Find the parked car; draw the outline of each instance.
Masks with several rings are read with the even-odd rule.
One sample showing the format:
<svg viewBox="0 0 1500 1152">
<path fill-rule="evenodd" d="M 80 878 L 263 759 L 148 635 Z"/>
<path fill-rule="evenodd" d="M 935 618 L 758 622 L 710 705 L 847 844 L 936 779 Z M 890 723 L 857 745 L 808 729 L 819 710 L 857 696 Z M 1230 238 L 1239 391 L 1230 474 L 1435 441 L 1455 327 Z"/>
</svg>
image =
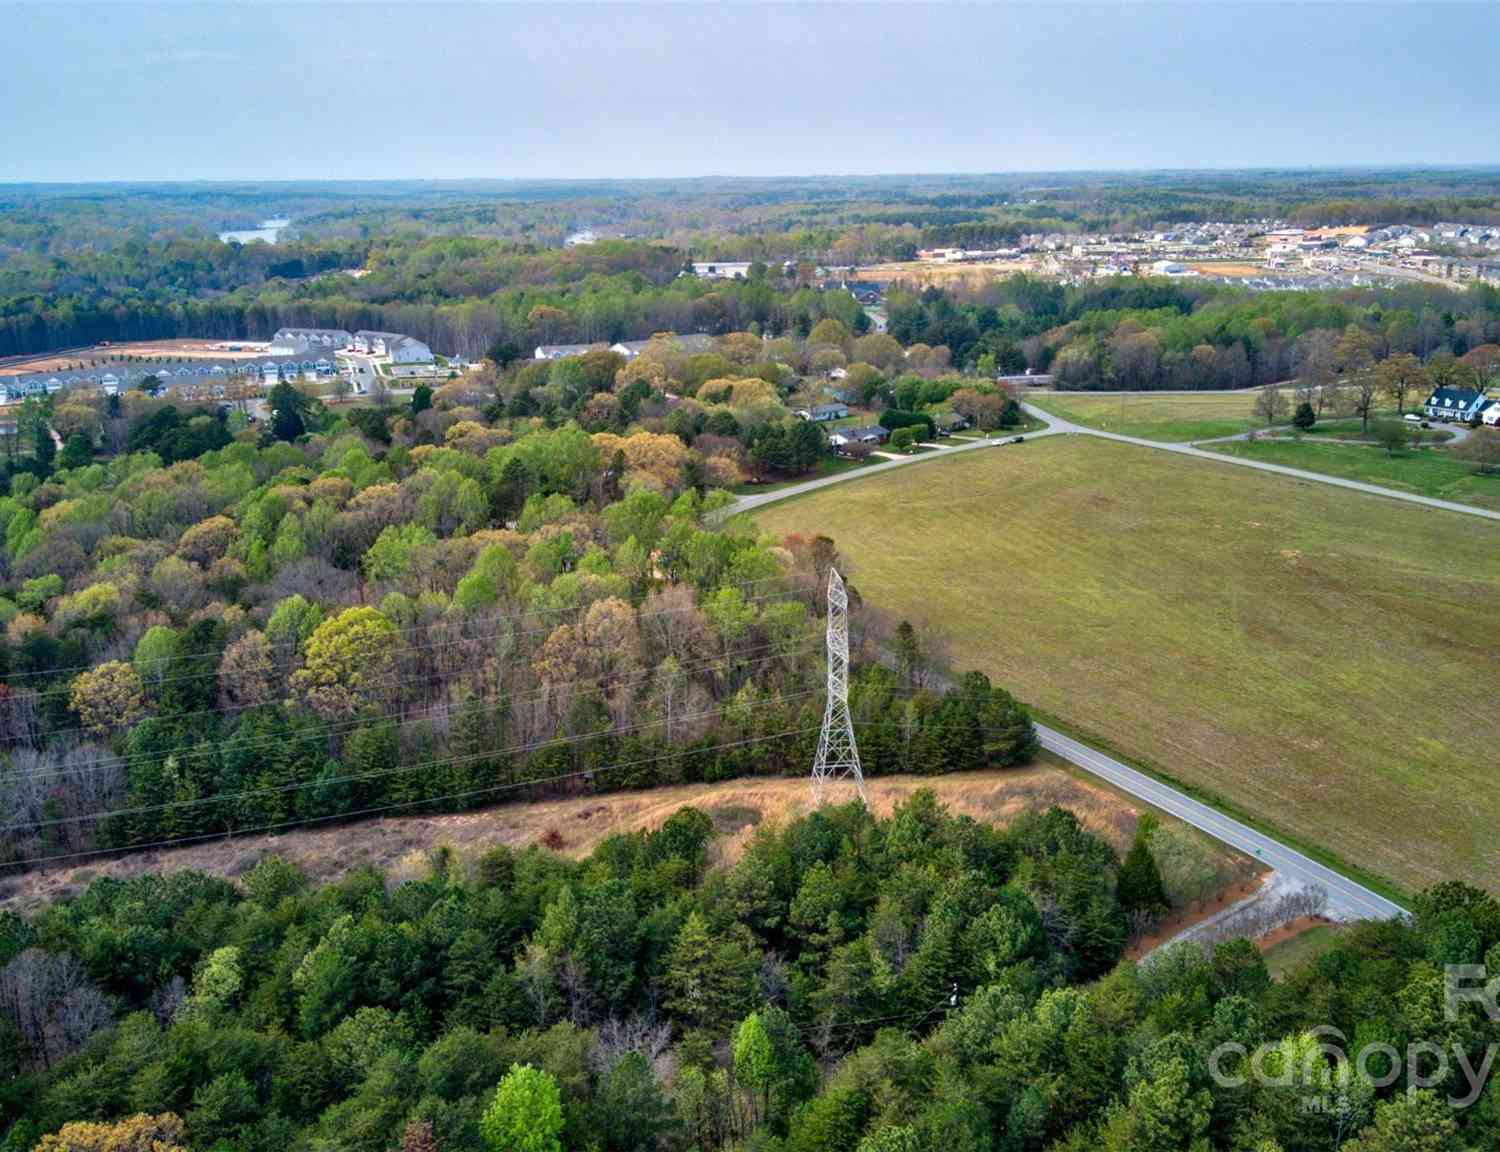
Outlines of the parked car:
<svg viewBox="0 0 1500 1152">
<path fill-rule="evenodd" d="M 1419 425 L 1423 423 L 1422 417 L 1420 415 L 1413 413 L 1408 413 L 1403 417 L 1406 422 Z"/>
</svg>

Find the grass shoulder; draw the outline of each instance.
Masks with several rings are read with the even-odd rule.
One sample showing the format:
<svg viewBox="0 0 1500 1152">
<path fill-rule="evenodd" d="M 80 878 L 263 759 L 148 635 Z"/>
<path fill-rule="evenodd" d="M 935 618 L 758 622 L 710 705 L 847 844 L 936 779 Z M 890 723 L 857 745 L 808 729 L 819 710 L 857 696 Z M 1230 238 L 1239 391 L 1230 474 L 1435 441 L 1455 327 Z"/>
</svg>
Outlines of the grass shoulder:
<svg viewBox="0 0 1500 1152">
<path fill-rule="evenodd" d="M 1388 878 L 1352 863 L 1335 852 L 1288 831 L 1284 826 L 1254 814 L 1215 791 L 1185 781 L 1162 769 L 1159 765 L 1122 751 L 1106 738 L 1075 723 L 1027 704 L 1034 719 L 1100 751 L 1256 830 L 1271 837 L 1396 903 L 1409 907 L 1412 895 Z"/>
<path fill-rule="evenodd" d="M 819 457 L 817 465 L 806 473 L 788 477 L 778 476 L 774 479 L 758 482 L 747 482 L 730 489 L 735 495 L 755 495 L 778 491 L 807 481 L 859 470 L 867 466 L 867 462 L 833 455 Z"/>
<path fill-rule="evenodd" d="M 1441 450 L 1429 448 L 1405 449 L 1392 453 L 1376 445 L 1321 442 L 1309 439 L 1270 439 L 1251 441 L 1235 441 L 1203 446 L 1216 453 L 1311 471 L 1493 510 L 1500 510 L 1500 475 L 1481 475 L 1469 464 Z"/>
<path fill-rule="evenodd" d="M 1166 442 L 1180 442 L 1236 435 L 1265 426 L 1265 420 L 1254 413 L 1254 395 L 1243 392 L 1211 392 L 1163 395 L 1150 393 L 1104 394 L 1048 392 L 1030 395 L 1028 400 L 1042 410 L 1079 425 L 1113 433 Z"/>
</svg>

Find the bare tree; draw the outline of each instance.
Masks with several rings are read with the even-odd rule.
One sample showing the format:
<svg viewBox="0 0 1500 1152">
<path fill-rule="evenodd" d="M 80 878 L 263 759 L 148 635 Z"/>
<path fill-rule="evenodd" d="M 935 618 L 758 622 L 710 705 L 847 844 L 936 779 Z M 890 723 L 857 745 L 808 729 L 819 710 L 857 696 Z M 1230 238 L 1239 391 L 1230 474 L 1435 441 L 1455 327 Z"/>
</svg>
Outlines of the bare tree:
<svg viewBox="0 0 1500 1152">
<path fill-rule="evenodd" d="M 113 1015 L 108 998 L 88 980 L 81 964 L 70 953 L 53 954 L 38 948 L 25 949 L 0 971 L 0 1010 L 13 1022 L 27 1047 L 32 1063 L 46 1069 L 83 1047 L 90 1037 L 112 1023 Z"/>
<path fill-rule="evenodd" d="M 1362 434 L 1366 434 L 1377 397 L 1381 389 L 1381 381 L 1379 375 L 1371 369 L 1367 368 L 1357 373 L 1352 379 L 1350 390 L 1354 413 L 1360 417 Z"/>
<path fill-rule="evenodd" d="M 1255 401 L 1255 411 L 1257 415 L 1263 417 L 1268 425 L 1272 425 L 1284 418 L 1287 412 L 1287 400 L 1281 388 L 1276 383 L 1268 383 L 1258 391 Z"/>
<path fill-rule="evenodd" d="M 664 1070 L 661 1066 L 670 1048 L 672 1027 L 668 1023 L 656 1021 L 650 1017 L 637 1014 L 625 1020 L 607 1019 L 597 1029 L 595 1046 L 591 1054 L 591 1060 L 597 1073 L 606 1076 L 624 1056 L 632 1052 L 639 1053 L 660 1075 Z"/>
</svg>

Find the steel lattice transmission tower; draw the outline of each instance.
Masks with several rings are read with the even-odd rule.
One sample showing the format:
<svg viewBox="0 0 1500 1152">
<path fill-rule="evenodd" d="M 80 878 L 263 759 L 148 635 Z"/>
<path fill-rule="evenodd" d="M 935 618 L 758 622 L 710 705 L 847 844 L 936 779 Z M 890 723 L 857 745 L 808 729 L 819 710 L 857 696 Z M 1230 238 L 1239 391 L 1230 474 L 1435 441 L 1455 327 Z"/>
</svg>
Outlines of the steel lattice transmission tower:
<svg viewBox="0 0 1500 1152">
<path fill-rule="evenodd" d="M 824 718 L 812 774 L 814 805 L 822 804 L 826 785 L 845 779 L 851 780 L 861 800 L 866 800 L 862 774 L 848 702 L 848 662 L 849 658 L 848 597 L 844 582 L 836 570 L 830 569 L 828 581 L 827 645 L 827 698 Z"/>
</svg>

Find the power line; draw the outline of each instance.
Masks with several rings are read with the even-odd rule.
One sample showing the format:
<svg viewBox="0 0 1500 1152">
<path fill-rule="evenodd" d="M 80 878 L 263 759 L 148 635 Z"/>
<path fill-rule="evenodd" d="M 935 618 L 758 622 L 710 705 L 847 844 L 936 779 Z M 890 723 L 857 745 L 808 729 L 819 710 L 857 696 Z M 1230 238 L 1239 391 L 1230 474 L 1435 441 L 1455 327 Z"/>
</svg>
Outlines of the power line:
<svg viewBox="0 0 1500 1152">
<path fill-rule="evenodd" d="M 316 742 L 386 720 L 399 718 L 396 727 L 402 728 L 447 710 L 456 711 L 472 701 L 514 704 L 534 702 L 552 693 L 583 684 L 598 684 L 611 678 L 615 674 L 603 673 L 596 676 L 554 682 L 523 693 L 489 692 L 471 695 L 458 702 L 442 700 L 408 713 L 384 712 L 353 717 L 336 724 L 326 724 L 292 737 L 290 742 Z M 25 778 L 28 782 L 70 776 L 117 765 L 131 765 L 176 755 L 183 757 L 207 757 L 218 751 L 218 746 L 204 747 L 203 740 L 195 743 L 98 758 L 79 768 L 63 768 L 50 772 L 29 774 Z M 694 663 L 679 666 L 677 674 L 682 675 L 713 668 L 725 661 L 781 647 L 778 641 L 737 649 Z M 747 662 L 750 667 L 797 654 L 817 641 L 808 638 L 778 652 Z M 268 736 L 234 745 L 237 750 L 250 750 L 289 743 L 285 736 Z M 660 666 L 619 678 L 619 683 L 640 686 L 660 674 Z M 269 698 L 236 710 L 243 711 L 280 701 Z M 524 668 L 528 662 L 518 662 L 507 667 Z"/>
<path fill-rule="evenodd" d="M 11 833 L 23 830 L 99 821 L 160 811 L 171 811 L 208 805 L 227 804 L 246 797 L 281 794 L 311 787 L 329 787 L 413 771 L 558 746 L 565 746 L 587 740 L 632 733 L 671 723 L 686 723 L 730 712 L 732 704 L 719 708 L 679 717 L 657 719 L 618 729 L 567 737 L 557 737 L 525 744 L 406 765 L 400 765 L 344 776 L 327 778 L 315 777 L 285 784 L 218 794 L 185 800 L 19 823 L 0 827 L 0 833 Z M 817 689 L 788 696 L 780 696 L 748 706 L 752 709 L 817 694 Z"/>
<path fill-rule="evenodd" d="M 513 782 L 436 796 L 371 807 L 354 811 L 278 822 L 251 828 L 170 838 L 148 843 L 40 856 L 6 862 L 2 867 L 21 867 L 60 860 L 148 850 L 207 840 L 226 839 L 336 820 L 346 820 L 405 808 L 437 803 L 532 786 L 585 776 L 660 758 L 654 757 L 645 760 L 631 761 L 562 773 L 532 780 Z M 805 728 L 733 741 L 699 750 L 703 752 L 717 751 L 813 732 L 818 728 Z"/>
<path fill-rule="evenodd" d="M 580 777 L 669 758 L 673 753 L 664 751 L 653 756 L 498 785 L 370 807 L 353 811 L 304 818 L 248 828 L 170 838 L 157 841 L 25 858 L 4 863 L 0 867 L 21 867 L 58 860 L 145 850 L 224 837 L 229 838 L 291 827 L 357 817 L 424 805 L 434 805 L 453 800 Z M 307 781 L 299 785 L 202 798 L 192 801 L 168 802 L 151 810 L 169 810 L 173 808 L 227 802 L 241 796 L 290 791 L 297 787 L 333 784 L 484 759 L 518 749 L 490 751 L 444 758 L 349 777 Z M 750 737 L 697 749 L 689 747 L 685 754 L 698 754 L 763 743 L 820 730 L 820 726 Z M 535 748 L 551 744 L 564 745 L 586 739 L 609 736 L 609 731 L 536 743 Z M 130 809 L 70 819 L 74 821 L 107 819 L 111 816 L 132 814 Z M 679 719 L 684 721 L 729 711 L 723 708 Z M 64 822 L 54 821 L 12 826 L 6 831 Z M 773 705 L 790 697 L 780 697 L 763 702 L 764 706 Z M 1010 730 L 981 727 L 979 731 L 987 733 Z M 854 722 L 863 726 L 878 724 L 873 719 Z M 809 691 L 800 696 L 817 694 Z"/>
<path fill-rule="evenodd" d="M 341 777 L 323 778 L 313 777 L 278 785 L 137 807 L 18 823 L 0 827 L 0 834 L 72 824 L 79 824 L 147 813 L 230 803 L 244 797 L 283 794 L 311 787 L 328 787 L 394 775 L 405 772 L 453 765 L 553 747 L 563 747 L 593 739 L 607 738 L 673 723 L 688 723 L 731 711 L 733 706 L 727 704 L 722 707 L 684 716 L 665 717 L 624 728 L 564 737 L 555 737 L 513 746 L 401 765 Z M 769 708 L 789 700 L 802 699 L 819 693 L 815 690 L 767 699 L 750 705 L 750 709 Z M 672 752 L 665 751 L 634 763 L 647 763 L 671 756 Z M 861 726 L 872 726 L 879 721 L 854 721 Z M 980 727 L 980 731 L 986 733 L 1005 730 Z M 545 782 L 546 777 L 532 783 Z M 689 746 L 686 753 L 695 751 Z"/>
</svg>

